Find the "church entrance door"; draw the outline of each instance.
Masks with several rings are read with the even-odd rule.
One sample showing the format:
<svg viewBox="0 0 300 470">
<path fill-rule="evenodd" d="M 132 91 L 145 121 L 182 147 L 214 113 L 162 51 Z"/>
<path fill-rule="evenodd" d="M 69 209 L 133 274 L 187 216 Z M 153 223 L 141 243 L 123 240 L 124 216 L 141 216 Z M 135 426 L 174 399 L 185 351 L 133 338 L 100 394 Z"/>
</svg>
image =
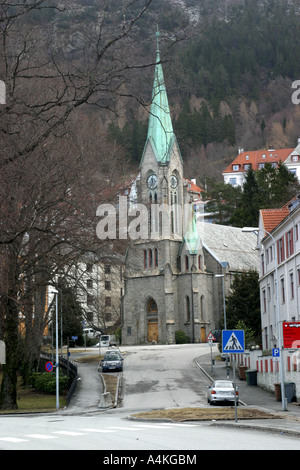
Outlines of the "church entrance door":
<svg viewBox="0 0 300 470">
<path fill-rule="evenodd" d="M 148 302 L 147 309 L 147 341 L 150 342 L 154 341 L 158 342 L 158 310 L 156 302 L 152 299 Z"/>
<path fill-rule="evenodd" d="M 158 339 L 158 323 L 157 319 L 149 319 L 148 322 L 148 342 L 156 341 L 157 343 Z"/>
</svg>

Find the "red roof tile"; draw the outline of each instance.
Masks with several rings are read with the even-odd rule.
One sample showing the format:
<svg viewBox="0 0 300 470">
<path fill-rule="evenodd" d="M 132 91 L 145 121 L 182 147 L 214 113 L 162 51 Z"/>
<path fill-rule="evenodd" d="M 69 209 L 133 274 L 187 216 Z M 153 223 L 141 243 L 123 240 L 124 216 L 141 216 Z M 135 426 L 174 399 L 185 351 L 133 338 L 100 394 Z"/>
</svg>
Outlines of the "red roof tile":
<svg viewBox="0 0 300 470">
<path fill-rule="evenodd" d="M 247 171 L 243 166 L 247 164 L 251 164 L 253 169 L 256 170 L 258 169 L 258 164 L 263 163 L 284 162 L 292 152 L 295 148 L 290 148 L 286 149 L 265 149 L 254 151 L 245 152 L 241 152 L 233 161 L 222 173 L 233 173 L 233 165 L 239 165 L 239 171 Z"/>
<path fill-rule="evenodd" d="M 184 180 L 187 181 L 188 185 L 188 191 L 196 193 L 200 193 L 205 191 L 202 189 L 192 181 L 187 179 Z"/>
<path fill-rule="evenodd" d="M 284 218 L 288 216 L 289 212 L 289 209 L 285 206 L 283 208 L 279 209 L 264 209 L 260 210 L 262 220 L 264 229 L 268 231 L 268 232 L 272 232 L 284 219 Z"/>
</svg>

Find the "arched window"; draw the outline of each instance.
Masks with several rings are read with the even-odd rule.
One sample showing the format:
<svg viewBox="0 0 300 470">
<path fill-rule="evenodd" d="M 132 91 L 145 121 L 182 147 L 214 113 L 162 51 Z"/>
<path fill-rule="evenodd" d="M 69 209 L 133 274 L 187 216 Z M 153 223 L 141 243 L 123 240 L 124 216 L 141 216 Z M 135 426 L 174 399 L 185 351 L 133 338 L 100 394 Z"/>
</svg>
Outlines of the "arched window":
<svg viewBox="0 0 300 470">
<path fill-rule="evenodd" d="M 154 250 L 154 266 L 157 267 L 158 267 L 158 251 L 156 247 Z"/>
<path fill-rule="evenodd" d="M 186 322 L 190 322 L 190 300 L 188 296 L 186 296 Z"/>
<path fill-rule="evenodd" d="M 204 321 L 205 319 L 205 312 L 204 299 L 204 295 L 202 295 L 200 299 L 200 317 L 201 321 Z"/>
<path fill-rule="evenodd" d="M 158 311 L 158 308 L 156 303 L 154 299 L 150 299 L 147 306 L 147 314 L 150 315 L 157 315 Z"/>
<path fill-rule="evenodd" d="M 189 269 L 189 259 L 187 255 L 185 255 L 185 271 L 188 271 Z"/>
<path fill-rule="evenodd" d="M 149 249 L 149 267 L 150 269 L 153 265 L 153 256 L 152 249 Z"/>
<path fill-rule="evenodd" d="M 198 269 L 201 270 L 202 268 L 202 257 L 200 254 L 198 257 Z"/>
<path fill-rule="evenodd" d="M 147 252 L 148 251 L 144 250 L 144 268 L 145 270 L 148 266 L 148 263 Z"/>
</svg>

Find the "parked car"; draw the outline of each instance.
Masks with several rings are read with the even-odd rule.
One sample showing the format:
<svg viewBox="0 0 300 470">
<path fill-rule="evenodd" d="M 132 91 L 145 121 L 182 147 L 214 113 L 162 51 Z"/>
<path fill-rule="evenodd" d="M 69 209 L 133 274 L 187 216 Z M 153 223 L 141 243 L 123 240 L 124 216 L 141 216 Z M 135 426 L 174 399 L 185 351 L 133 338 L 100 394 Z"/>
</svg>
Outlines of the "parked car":
<svg viewBox="0 0 300 470">
<path fill-rule="evenodd" d="M 218 402 L 229 402 L 234 404 L 235 398 L 234 391 L 234 387 L 232 382 L 228 380 L 217 380 L 212 383 L 208 388 L 207 395 L 207 402 L 211 405 Z M 238 395 L 237 386 L 236 389 L 236 394 L 237 406 L 238 404 L 239 397 Z"/>
<path fill-rule="evenodd" d="M 117 350 L 110 350 L 105 353 L 102 363 L 102 372 L 110 371 L 113 370 L 122 371 L 123 369 L 123 359 L 120 352 Z"/>
<path fill-rule="evenodd" d="M 101 335 L 99 343 L 96 344 L 96 347 L 103 347 L 116 346 L 118 345 L 118 341 L 116 339 L 115 335 Z"/>
</svg>

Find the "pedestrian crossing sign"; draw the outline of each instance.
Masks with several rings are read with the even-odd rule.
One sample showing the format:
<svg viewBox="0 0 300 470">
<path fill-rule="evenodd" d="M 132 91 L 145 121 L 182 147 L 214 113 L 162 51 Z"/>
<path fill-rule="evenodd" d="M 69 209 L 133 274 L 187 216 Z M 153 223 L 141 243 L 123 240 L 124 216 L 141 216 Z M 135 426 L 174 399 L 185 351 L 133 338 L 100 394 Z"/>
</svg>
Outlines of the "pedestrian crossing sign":
<svg viewBox="0 0 300 470">
<path fill-rule="evenodd" d="M 223 347 L 222 352 L 225 353 L 240 353 L 244 352 L 244 330 L 222 330 L 222 343 Z"/>
</svg>

